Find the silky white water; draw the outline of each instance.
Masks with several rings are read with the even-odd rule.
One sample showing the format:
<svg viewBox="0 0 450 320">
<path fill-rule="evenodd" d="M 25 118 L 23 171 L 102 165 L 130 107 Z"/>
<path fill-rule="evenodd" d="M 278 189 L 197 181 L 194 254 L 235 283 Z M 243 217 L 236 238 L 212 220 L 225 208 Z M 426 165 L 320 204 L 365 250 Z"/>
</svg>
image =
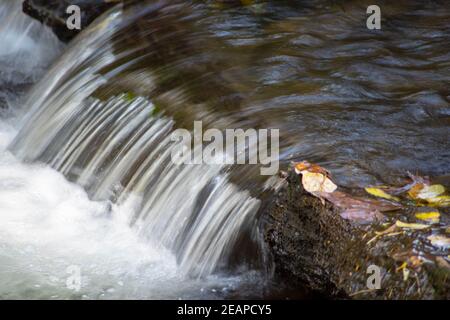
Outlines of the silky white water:
<svg viewBox="0 0 450 320">
<path fill-rule="evenodd" d="M 68 182 L 62 174 L 44 165 L 23 164 L 9 152 L 5 148 L 18 131 L 12 125 L 2 120 L 0 126 L 0 298 L 53 298 L 57 299 L 74 298 L 96 299 L 135 298 L 208 298 L 219 297 L 236 289 L 242 282 L 242 277 L 227 277 L 213 276 L 198 280 L 186 278 L 180 271 L 174 255 L 168 250 L 147 241 L 129 227 L 128 218 L 134 212 L 128 207 L 114 207 L 111 213 L 107 202 L 91 201 L 85 191 L 78 185 Z M 79 266 L 81 273 L 81 287 L 78 292 L 67 287 L 67 282 L 71 275 L 70 266 Z"/>
<path fill-rule="evenodd" d="M 99 70 L 117 60 L 108 43 L 110 35 L 123 23 L 121 10 L 113 11 L 99 24 L 93 26 L 79 42 L 65 50 L 48 30 L 21 14 L 16 1 L 0 4 L 0 17 L 8 17 L 8 27 L 0 28 L 0 64 L 9 65 L 11 69 L 2 69 L 0 89 L 8 94 L 7 106 L 0 113 L 0 298 L 108 299 L 114 298 L 211 298 L 227 296 L 247 281 L 253 282 L 258 275 L 248 272 L 235 276 L 223 276 L 217 270 L 230 253 L 242 225 L 255 215 L 260 202 L 229 182 L 222 166 L 175 166 L 170 160 L 170 154 L 175 145 L 169 137 L 174 124 L 170 117 L 154 115 L 152 102 L 140 97 L 131 99 L 124 95 L 116 95 L 103 102 L 92 96 L 93 92 L 126 66 L 120 66 L 106 74 L 100 74 Z M 44 71 L 48 73 L 26 96 L 15 93 L 13 84 L 29 84 L 41 78 Z M 73 267 L 80 271 L 80 288 L 70 286 Z M 66 52 L 46 71 L 62 50 Z M 82 55 L 76 45 L 83 46 Z M 40 28 L 38 33 L 27 31 Z"/>
</svg>

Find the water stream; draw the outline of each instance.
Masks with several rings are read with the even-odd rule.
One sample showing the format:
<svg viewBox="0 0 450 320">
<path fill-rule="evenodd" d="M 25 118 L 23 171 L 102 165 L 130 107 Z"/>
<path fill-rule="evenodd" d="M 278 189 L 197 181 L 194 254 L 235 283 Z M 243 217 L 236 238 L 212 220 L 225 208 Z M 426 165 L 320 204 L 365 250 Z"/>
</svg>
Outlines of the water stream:
<svg viewBox="0 0 450 320">
<path fill-rule="evenodd" d="M 293 160 L 308 159 L 332 169 L 340 186 L 353 187 L 382 182 L 394 183 L 407 169 L 436 176 L 449 173 L 450 125 L 449 101 L 450 59 L 448 50 L 450 10 L 438 1 L 424 4 L 415 1 L 392 3 L 383 8 L 386 31 L 369 32 L 365 27 L 365 1 L 272 1 L 243 7 L 209 1 L 143 1 L 125 8 L 117 6 L 99 18 L 68 45 L 61 44 L 50 31 L 21 13 L 19 0 L 0 3 L 0 264 L 0 298 L 217 298 L 266 296 L 272 270 L 260 237 L 260 209 L 266 197 L 262 194 L 267 177 L 260 176 L 258 166 L 196 165 L 175 165 L 169 160 L 176 145 L 169 136 L 177 128 L 192 128 L 194 119 L 211 128 L 279 128 L 282 167 Z M 70 266 L 80 267 L 83 282 L 79 292 L 66 287 Z M 285 285 L 272 286 L 269 295 Z"/>
</svg>

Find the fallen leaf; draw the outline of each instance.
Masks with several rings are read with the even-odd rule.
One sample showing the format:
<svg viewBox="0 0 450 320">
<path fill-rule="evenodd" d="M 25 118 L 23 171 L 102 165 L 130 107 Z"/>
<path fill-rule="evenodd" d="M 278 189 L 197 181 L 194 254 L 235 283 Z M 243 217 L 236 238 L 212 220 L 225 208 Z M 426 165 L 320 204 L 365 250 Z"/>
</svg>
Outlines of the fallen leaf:
<svg viewBox="0 0 450 320">
<path fill-rule="evenodd" d="M 427 198 L 426 201 L 432 205 L 435 206 L 442 207 L 446 207 L 450 206 L 450 196 L 449 196 L 443 195 L 445 196 L 439 196 L 432 198 Z"/>
<path fill-rule="evenodd" d="M 416 218 L 422 220 L 434 222 L 434 223 L 439 222 L 440 213 L 437 211 L 432 211 L 428 212 L 420 212 L 415 214 Z"/>
<path fill-rule="evenodd" d="M 418 191 L 417 198 L 421 199 L 426 200 L 426 199 L 435 198 L 445 192 L 445 187 L 439 184 L 434 184 L 436 185 L 429 185 L 431 186 L 425 185 L 419 192 Z"/>
<path fill-rule="evenodd" d="M 340 213 L 340 216 L 345 219 L 353 221 L 364 224 L 365 223 L 370 223 L 374 221 L 384 220 L 384 215 L 380 213 L 380 212 L 376 210 L 372 211 L 368 211 L 361 208 L 359 209 L 347 209 Z"/>
<path fill-rule="evenodd" d="M 385 185 L 379 185 L 374 188 L 380 189 L 389 194 L 390 195 L 398 195 L 406 192 L 412 188 L 412 187 L 417 183 L 413 181 L 405 185 L 400 187 Z"/>
<path fill-rule="evenodd" d="M 417 199 L 419 192 L 426 186 L 422 183 L 415 183 L 408 192 L 408 195 L 413 199 Z"/>
<path fill-rule="evenodd" d="M 329 178 L 331 178 L 331 175 L 329 171 L 322 167 L 316 164 L 308 162 L 309 161 L 302 161 L 294 164 L 294 169 L 297 174 L 303 173 L 303 171 L 306 171 L 316 173 L 320 173 L 328 177 Z"/>
<path fill-rule="evenodd" d="M 450 238 L 447 237 L 442 235 L 432 235 L 426 238 L 431 242 L 432 245 L 440 247 L 446 248 L 450 247 Z"/>
<path fill-rule="evenodd" d="M 311 193 L 318 192 L 331 193 L 335 191 L 337 187 L 328 177 L 320 173 L 316 173 L 307 171 L 302 171 L 302 183 L 305 190 Z"/>
<path fill-rule="evenodd" d="M 425 229 L 429 227 L 429 225 L 414 223 L 406 223 L 399 220 L 396 221 L 396 226 L 400 228 L 405 228 L 418 230 Z"/>
<path fill-rule="evenodd" d="M 391 211 L 399 209 L 399 205 L 372 199 L 360 199 L 353 197 L 346 193 L 337 191 L 331 193 L 319 192 L 318 196 L 327 200 L 337 207 L 344 210 L 340 214 L 341 217 L 345 219 L 352 220 L 359 223 L 368 223 L 377 220 L 382 220 L 384 217 L 381 212 L 387 211 Z"/>
<path fill-rule="evenodd" d="M 389 200 L 400 201 L 400 199 L 387 193 L 381 189 L 374 187 L 366 187 L 365 190 L 368 193 L 374 196 L 381 198 L 387 199 Z"/>
<path fill-rule="evenodd" d="M 344 210 L 340 214 L 342 218 L 362 223 L 371 222 L 377 220 L 382 220 L 384 217 L 381 212 L 397 210 L 397 209 L 401 208 L 401 205 L 380 200 L 370 199 L 363 199 L 354 197 L 346 193 L 338 191 L 330 193 L 321 192 L 317 195 L 331 202 L 334 206 Z"/>
<path fill-rule="evenodd" d="M 396 272 L 400 271 L 401 270 L 402 270 L 407 267 L 407 262 L 403 262 L 402 265 L 397 268 L 396 267 Z"/>
<path fill-rule="evenodd" d="M 380 212 L 394 211 L 403 207 L 400 204 L 388 202 L 387 201 L 372 199 L 366 199 L 354 197 L 346 193 L 338 191 L 331 193 L 319 193 L 320 196 L 324 198 L 330 202 L 334 205 L 342 209 L 363 209 L 367 211 L 373 211 L 377 210 Z"/>
</svg>

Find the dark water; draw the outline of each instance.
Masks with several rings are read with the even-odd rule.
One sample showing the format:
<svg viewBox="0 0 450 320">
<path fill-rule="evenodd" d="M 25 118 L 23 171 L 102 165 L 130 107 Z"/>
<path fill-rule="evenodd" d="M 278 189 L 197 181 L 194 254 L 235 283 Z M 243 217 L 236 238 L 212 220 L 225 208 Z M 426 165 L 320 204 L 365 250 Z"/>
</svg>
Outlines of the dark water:
<svg viewBox="0 0 450 320">
<path fill-rule="evenodd" d="M 282 1 L 262 2 L 247 6 L 212 1 L 205 3 L 197 1 L 170 5 L 162 1 L 158 10 L 138 19 L 115 37 L 118 52 L 135 45 L 144 46 L 136 55 L 146 55 L 142 63 L 127 70 L 142 75 L 149 69 L 156 76 L 153 89 L 135 82 L 117 81 L 118 91 L 128 91 L 151 96 L 167 113 L 175 116 L 180 127 L 192 126 L 192 120 L 202 120 L 212 127 L 225 128 L 280 128 L 281 161 L 306 159 L 322 164 L 331 170 L 340 184 L 353 187 L 382 181 L 393 182 L 407 170 L 435 176 L 449 173 L 449 147 L 450 127 L 449 88 L 450 72 L 449 39 L 450 10 L 444 1 L 393 1 L 380 4 L 382 15 L 382 30 L 366 29 L 366 8 L 370 3 L 366 1 Z M 113 90 L 110 82 L 106 91 Z"/>
</svg>

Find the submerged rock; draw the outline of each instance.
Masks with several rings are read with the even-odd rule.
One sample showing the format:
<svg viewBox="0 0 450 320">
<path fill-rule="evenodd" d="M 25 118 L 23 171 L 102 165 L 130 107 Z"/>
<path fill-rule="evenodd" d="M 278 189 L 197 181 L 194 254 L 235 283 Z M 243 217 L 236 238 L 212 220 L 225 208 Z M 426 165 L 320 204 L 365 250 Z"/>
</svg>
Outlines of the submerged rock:
<svg viewBox="0 0 450 320">
<path fill-rule="evenodd" d="M 91 23 L 94 19 L 122 0 L 25 0 L 23 3 L 23 12 L 49 26 L 61 41 L 67 42 L 77 35 L 82 29 Z M 66 21 L 69 16 L 66 12 L 66 9 L 71 5 L 78 5 L 81 10 L 81 30 L 69 30 L 66 25 Z"/>
</svg>

